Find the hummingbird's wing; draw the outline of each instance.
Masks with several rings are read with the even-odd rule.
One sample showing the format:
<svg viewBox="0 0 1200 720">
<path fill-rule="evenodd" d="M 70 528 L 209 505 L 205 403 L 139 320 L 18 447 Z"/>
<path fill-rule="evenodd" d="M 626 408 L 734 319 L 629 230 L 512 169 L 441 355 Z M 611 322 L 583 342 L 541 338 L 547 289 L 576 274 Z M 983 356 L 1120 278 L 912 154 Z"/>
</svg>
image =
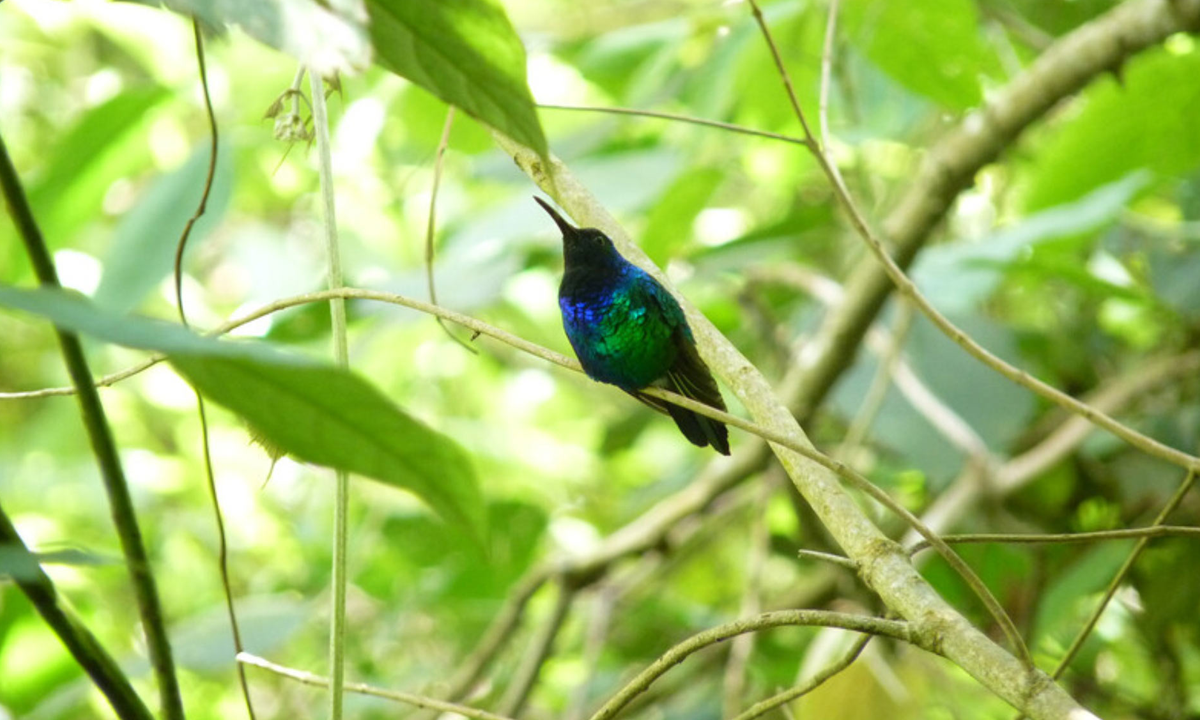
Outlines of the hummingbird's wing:
<svg viewBox="0 0 1200 720">
<path fill-rule="evenodd" d="M 671 329 L 669 340 L 675 349 L 675 358 L 665 374 L 652 384 L 715 408 L 725 410 L 723 399 L 710 371 L 698 354 L 693 336 L 684 314 L 674 297 L 659 283 L 649 275 L 643 273 L 641 289 L 645 292 L 647 303 L 652 306 Z M 711 446 L 721 454 L 729 455 L 728 432 L 724 424 L 668 402 L 633 391 L 631 395 L 653 408 L 671 416 L 680 430 L 690 442 L 700 447 Z"/>
<path fill-rule="evenodd" d="M 684 396 L 714 408 L 725 410 L 725 405 L 717 385 L 708 368 L 700 357 L 690 334 L 685 335 L 680 328 L 676 330 L 675 339 L 679 353 L 674 364 L 667 374 L 666 381 L 668 388 Z M 694 444 L 701 446 L 710 445 L 721 454 L 730 455 L 727 427 L 720 422 L 675 405 L 669 405 L 667 410 L 685 436 Z"/>
</svg>

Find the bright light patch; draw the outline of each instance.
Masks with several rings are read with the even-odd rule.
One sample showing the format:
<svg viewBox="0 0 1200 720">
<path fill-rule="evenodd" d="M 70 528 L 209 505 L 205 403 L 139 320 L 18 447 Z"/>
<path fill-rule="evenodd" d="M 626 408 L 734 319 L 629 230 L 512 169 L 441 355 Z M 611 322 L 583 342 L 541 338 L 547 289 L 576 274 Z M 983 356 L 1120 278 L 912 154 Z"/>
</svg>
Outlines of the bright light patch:
<svg viewBox="0 0 1200 720">
<path fill-rule="evenodd" d="M 514 412 L 524 414 L 535 409 L 554 395 L 555 389 L 555 383 L 548 373 L 542 370 L 534 369 L 526 369 L 518 373 L 505 384 L 505 407 Z"/>
<path fill-rule="evenodd" d="M 160 363 L 141 374 L 142 381 L 141 385 L 146 398 L 152 403 L 160 407 L 175 410 L 185 410 L 194 411 L 196 406 L 195 394 L 190 386 L 167 366 Z"/>
<path fill-rule="evenodd" d="M 96 106 L 118 94 L 122 88 L 121 75 L 113 68 L 104 68 L 90 75 L 85 83 L 84 96 L 88 106 Z"/>
<path fill-rule="evenodd" d="M 102 265 L 97 259 L 87 253 L 70 249 L 65 249 L 54 252 L 54 261 L 61 284 L 65 287 L 90 295 L 95 291 L 99 284 L 102 272 Z"/>
<path fill-rule="evenodd" d="M 743 235 L 748 227 L 747 218 L 741 210 L 730 208 L 710 208 L 701 211 L 697 217 L 693 227 L 694 235 L 699 242 L 707 246 L 718 246 Z"/>
<path fill-rule="evenodd" d="M 778 144 L 769 147 L 765 145 L 756 145 L 747 150 L 743 155 L 745 164 L 749 173 L 760 183 L 781 182 L 787 172 L 787 160 L 784 153 L 780 153 Z"/>
<path fill-rule="evenodd" d="M 1190 35 L 1186 33 L 1176 33 L 1168 38 L 1164 44 L 1165 49 L 1171 54 L 1180 56 L 1192 53 L 1195 49 L 1195 39 Z"/>
<path fill-rule="evenodd" d="M 122 465 L 131 482 L 142 488 L 147 488 L 160 493 L 180 492 L 185 487 L 184 476 L 173 463 L 165 461 L 153 452 L 143 449 L 134 448 L 121 452 Z"/>
<path fill-rule="evenodd" d="M 460 376 L 466 369 L 468 355 L 461 347 L 446 338 L 440 336 L 438 340 L 423 342 L 417 347 L 414 353 L 414 359 L 418 374 L 425 378 L 435 377 L 450 378 Z"/>
<path fill-rule="evenodd" d="M 232 330 L 229 334 L 233 336 L 244 337 L 264 337 L 273 325 L 273 319 L 279 313 L 271 313 L 244 324 Z M 243 303 L 231 316 L 235 318 L 241 317 L 259 309 L 259 306 L 253 303 Z"/>
<path fill-rule="evenodd" d="M 569 104 L 582 104 L 586 102 L 586 82 L 574 69 L 559 62 L 549 54 L 539 54 L 529 56 L 527 66 L 528 82 L 537 102 Z"/>
<path fill-rule="evenodd" d="M 179 120 L 164 114 L 157 119 L 150 127 L 148 135 L 148 145 L 156 164 L 161 168 L 173 168 L 183 163 L 188 157 L 191 152 L 190 144 L 185 130 Z"/>
<path fill-rule="evenodd" d="M 1102 251 L 1094 253 L 1088 262 L 1088 269 L 1091 274 L 1101 280 L 1123 287 L 1129 287 L 1134 284 L 1131 275 L 1121 262 L 1111 254 Z"/>
<path fill-rule="evenodd" d="M 600 535 L 594 526 L 579 518 L 560 516 L 552 519 L 549 525 L 549 534 L 555 543 L 569 556 L 580 556 L 585 555 L 593 550 L 599 545 Z"/>
<path fill-rule="evenodd" d="M 352 102 L 339 122 L 333 142 L 333 157 L 335 168 L 340 172 L 355 172 L 368 161 L 374 150 L 378 136 L 383 126 L 385 111 L 383 104 L 376 98 L 367 97 Z"/>
<path fill-rule="evenodd" d="M 558 311 L 557 301 L 558 279 L 546 270 L 531 270 L 520 273 L 507 282 L 504 289 L 505 298 L 531 312 L 541 315 L 547 315 Z"/>
</svg>

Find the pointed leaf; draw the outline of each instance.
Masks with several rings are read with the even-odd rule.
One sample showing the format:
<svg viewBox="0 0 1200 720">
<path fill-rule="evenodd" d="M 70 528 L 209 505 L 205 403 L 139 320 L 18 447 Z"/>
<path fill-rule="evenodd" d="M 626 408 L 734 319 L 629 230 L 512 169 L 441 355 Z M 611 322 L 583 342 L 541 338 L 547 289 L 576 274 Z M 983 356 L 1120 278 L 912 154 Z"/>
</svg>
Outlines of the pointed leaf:
<svg viewBox="0 0 1200 720">
<path fill-rule="evenodd" d="M 426 89 L 449 104 L 455 105 L 474 117 L 545 156 L 547 146 L 527 83 L 525 49 L 502 7 L 493 0 L 367 0 L 371 39 L 380 65 Z"/>
<path fill-rule="evenodd" d="M 82 297 L 53 290 L 21 290 L 0 286 L 0 305 L 40 315 L 65 329 L 122 345 L 165 353 L 171 363 L 205 395 L 239 415 L 261 436 L 300 460 L 360 474 L 411 491 L 447 520 L 461 524 L 478 539 L 484 537 L 484 508 L 470 459 L 456 442 L 403 412 L 371 385 L 350 372 L 280 351 L 264 343 L 220 341 L 197 335 L 180 326 L 145 318 L 123 317 L 106 313 Z"/>
<path fill-rule="evenodd" d="M 180 167 L 156 179 L 143 194 L 136 205 L 124 216 L 115 231 L 104 265 L 104 273 L 93 298 L 98 305 L 115 313 L 125 313 L 135 308 L 142 300 L 172 269 L 179 236 L 187 221 L 193 214 L 202 191 L 210 157 L 209 145 L 205 143 Z M 218 163 L 205 214 L 196 222 L 189 239 L 190 247 L 196 247 L 206 234 L 219 223 L 229 202 L 233 177 L 230 147 L 223 143 L 218 152 Z"/>
<path fill-rule="evenodd" d="M 214 29 L 234 24 L 260 42 L 290 55 L 318 74 L 327 77 L 337 73 L 364 69 L 370 62 L 370 47 L 363 24 L 364 18 L 356 18 L 348 12 L 336 12 L 313 0 L 160 0 L 169 8 L 186 16 L 197 16 Z M 145 0 L 150 4 L 159 4 L 154 0 Z"/>
</svg>

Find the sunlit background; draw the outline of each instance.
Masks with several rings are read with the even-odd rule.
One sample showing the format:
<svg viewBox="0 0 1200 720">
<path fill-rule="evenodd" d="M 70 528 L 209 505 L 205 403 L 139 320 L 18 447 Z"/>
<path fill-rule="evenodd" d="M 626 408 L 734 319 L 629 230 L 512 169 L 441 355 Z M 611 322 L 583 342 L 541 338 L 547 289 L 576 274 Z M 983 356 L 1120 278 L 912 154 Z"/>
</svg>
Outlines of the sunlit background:
<svg viewBox="0 0 1200 720">
<path fill-rule="evenodd" d="M 351 502 L 348 679 L 436 695 L 526 570 L 544 557 L 581 554 L 689 482 L 714 459 L 625 394 L 452 325 L 448 334 L 427 316 L 390 305 L 350 303 L 350 365 L 399 405 L 468 448 L 489 505 L 492 537 L 485 553 L 407 494 L 356 478 Z M 1075 395 L 1195 344 L 1200 323 L 1200 150 L 1194 123 L 1200 108 L 1200 52 L 1181 34 L 1056 111 L 977 177 L 912 273 L 932 300 L 992 350 Z M 65 283 L 110 310 L 176 319 L 171 271 L 179 231 L 196 206 L 207 168 L 209 136 L 189 21 L 162 9 L 124 2 L 9 0 L 0 5 L 0 125 Z M 841 220 L 828 184 L 801 145 L 664 120 L 545 108 L 539 113 L 552 147 L 687 296 L 776 384 L 796 366 L 827 309 L 813 287 L 872 260 Z M 927 148 L 1030 63 L 1044 46 L 1116 2 L 845 2 L 829 103 L 830 148 L 865 211 L 878 224 L 907 189 Z M 606 645 L 588 654 L 594 595 L 577 604 L 532 695 L 527 717 L 571 717 L 577 704 L 589 710 L 675 641 L 741 614 L 756 533 L 770 533 L 760 590 L 763 608 L 807 606 L 869 609 L 875 600 L 843 570 L 795 559 L 798 547 L 831 547 L 770 470 L 722 496 L 683 545 L 619 588 Z M 642 108 L 701 117 L 794 136 L 799 132 L 771 60 L 744 3 L 694 0 L 505 0 L 528 51 L 529 84 L 538 103 Z M 292 85 L 297 62 L 235 31 L 207 40 L 208 77 L 222 139 L 212 198 L 190 241 L 182 287 L 190 322 L 205 329 L 277 299 L 326 286 L 315 154 L 307 143 L 277 140 L 267 108 Z M 193 392 L 170 368 L 158 366 L 101 391 L 130 480 L 175 644 L 190 718 L 240 718 Z M 229 412 L 209 407 L 214 470 L 229 536 L 233 585 L 248 650 L 294 667 L 325 673 L 333 474 L 266 454 Z M 473 118 L 455 115 L 436 205 L 435 273 L 439 303 L 569 355 L 555 301 L 561 265 L 558 231 L 531 199 L 538 191 Z M 329 99 L 338 221 L 347 284 L 426 299 L 425 240 L 437 147 L 449 108 L 425 91 L 379 68 L 344 78 Z M 31 547 L 84 551 L 87 562 L 47 566 L 67 599 L 152 698 L 142 637 L 99 478 L 73 398 L 0 400 L 0 499 Z M 1079 671 L 1093 683 L 1082 696 L 1133 717 L 1172 687 L 1200 713 L 1200 641 L 1194 619 L 1196 545 L 1163 543 L 1147 565 L 1173 581 L 1146 579 L 1106 616 Z M 1079 531 L 1137 524 L 1170 493 L 1178 474 L 1102 435 L 1025 489 L 959 519 L 959 530 Z M 964 550 L 1029 635 L 1039 662 L 1053 664 L 1128 548 L 1112 544 L 1039 552 L 993 547 Z M 1009 717 L 1011 710 L 949 665 L 914 650 L 884 645 L 806 707 L 819 717 Z M 1029 393 L 990 373 L 918 319 L 904 353 L 919 377 L 1002 460 L 1032 446 L 1061 420 Z M 110 709 L 14 586 L 0 584 L 0 718 L 109 717 Z M 846 450 L 856 466 L 916 510 L 926 506 L 959 475 L 965 455 L 893 388 L 862 445 Z M 52 330 L 27 316 L 0 312 L 0 393 L 68 385 Z M 765 7 L 804 107 L 816 116 L 826 3 L 784 0 Z M 720 718 L 722 650 L 695 657 L 629 713 L 644 718 Z M 810 630 L 763 633 L 748 664 L 744 705 L 787 686 L 831 653 Z M 1167 443 L 1194 452 L 1200 428 L 1195 376 L 1149 391 L 1122 416 Z M 863 349 L 808 430 L 819 447 L 837 448 L 876 375 L 877 355 Z M 331 357 L 328 308 L 308 305 L 239 330 L 315 356 Z M 323 692 L 250 669 L 258 717 L 320 717 Z M 537 620 L 551 614 L 554 596 L 535 595 L 527 625 L 477 695 L 483 707 L 501 696 Z M 30 286 L 34 277 L 10 222 L 0 223 L 0 282 Z M 136 364 L 145 354 L 89 341 L 87 351 L 98 376 Z M 927 573 L 952 602 L 983 624 L 986 618 L 948 570 L 931 563 Z M 350 717 L 395 717 L 396 704 L 352 696 Z"/>
</svg>

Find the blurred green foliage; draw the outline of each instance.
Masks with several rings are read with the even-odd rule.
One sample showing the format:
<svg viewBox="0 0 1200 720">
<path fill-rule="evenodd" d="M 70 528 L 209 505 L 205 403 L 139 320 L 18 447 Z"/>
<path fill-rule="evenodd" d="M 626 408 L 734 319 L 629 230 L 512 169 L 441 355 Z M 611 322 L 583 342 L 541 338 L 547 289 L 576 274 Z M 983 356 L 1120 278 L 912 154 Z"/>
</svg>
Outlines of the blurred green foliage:
<svg viewBox="0 0 1200 720">
<path fill-rule="evenodd" d="M 426 315 L 358 301 L 349 305 L 351 366 L 392 402 L 465 448 L 486 504 L 487 536 L 479 542 L 396 488 L 356 481 L 351 506 L 348 678 L 394 689 L 440 693 L 529 568 L 585 553 L 694 481 L 710 458 L 682 441 L 672 425 L 619 393 L 482 337 L 469 355 Z M 1154 361 L 1194 350 L 1200 337 L 1200 90 L 1197 39 L 1181 34 L 1087 86 L 981 171 L 912 268 L 930 299 L 991 350 L 1076 396 L 1138 377 Z M 110 310 L 174 319 L 169 276 L 175 241 L 198 199 L 208 137 L 188 22 L 164 10 L 132 4 L 10 0 L 0 5 L 0 125 L 65 282 Z M 795 269 L 839 281 L 868 259 L 812 159 L 800 146 L 655 119 L 540 109 L 547 141 L 716 325 L 778 384 L 829 308 L 784 273 Z M 622 562 L 577 600 L 534 689 L 526 717 L 559 718 L 594 706 L 679 639 L 743 613 L 755 532 L 772 532 L 758 585 L 763 607 L 880 608 L 848 572 L 794 559 L 797 548 L 828 548 L 821 530 L 780 491 L 761 502 L 764 472 L 679 526 L 658 551 Z M 831 149 L 861 205 L 878 221 L 908 188 L 925 149 L 1060 36 L 1109 10 L 1114 1 L 844 2 L 829 102 Z M 771 60 L 744 5 L 682 0 L 506 0 L 503 6 L 525 45 L 531 94 L 542 103 L 613 105 L 682 113 L 794 136 L 798 131 Z M 184 295 L 190 319 L 203 329 L 276 299 L 325 286 L 314 152 L 275 139 L 265 112 L 294 80 L 296 61 L 235 29 L 208 42 L 210 79 L 223 139 L 213 199 L 185 258 Z M 169 367 L 159 366 L 101 391 L 133 490 L 179 658 L 189 718 L 240 718 L 192 393 Z M 216 479 L 228 528 L 234 591 L 248 650 L 290 666 L 324 673 L 329 585 L 332 473 L 285 458 L 274 466 L 237 418 L 219 407 L 209 412 Z M 342 259 L 349 284 L 425 297 L 424 238 L 437 145 L 448 108 L 436 95 L 377 67 L 344 76 L 330 103 Z M 452 129 L 438 201 L 435 273 L 441 303 L 567 354 L 555 299 L 561 263 L 556 232 L 529 199 L 535 188 L 491 142 L 487 128 L 460 112 Z M 1181 717 L 1200 713 L 1200 640 L 1194 608 L 1195 540 L 1155 541 L 1066 676 L 1066 688 L 1103 717 Z M 120 555 L 73 398 L 0 399 L 0 496 L 29 546 L 64 560 Z M 1148 524 L 1179 481 L 1179 472 L 1096 433 L 1013 494 L 987 497 L 949 526 L 955 532 L 1069 532 Z M 962 551 L 1023 629 L 1041 668 L 1054 666 L 1128 551 L 1128 543 L 1051 546 L 971 546 Z M 1064 418 L 1039 399 L 986 370 L 919 318 L 906 335 L 903 358 L 923 385 L 976 435 L 999 465 L 1039 446 Z M 871 657 L 804 703 L 810 715 L 1011 718 L 1011 710 L 950 665 L 912 649 L 878 642 Z M 12 583 L 0 583 L 0 715 L 43 720 L 110 716 L 108 708 Z M 890 386 L 864 442 L 846 459 L 920 511 L 962 474 L 966 454 L 929 420 L 928 408 Z M 151 685 L 124 567 L 73 561 L 46 566 L 63 594 L 149 696 Z M 1200 385 L 1194 372 L 1165 379 L 1119 408 L 1122 421 L 1187 452 L 1200 450 Z M 815 119 L 827 3 L 783 0 L 764 7 L 803 105 Z M 0 311 L 0 393 L 67 384 L 51 330 L 29 316 Z M 672 671 L 627 717 L 719 718 L 726 650 L 712 648 Z M 749 659 L 742 708 L 830 658 L 829 634 L 792 628 L 761 634 Z M 809 429 L 819 447 L 834 450 L 863 405 L 880 359 L 862 348 Z M 328 309 L 318 305 L 279 313 L 242 331 L 309 355 L 328 356 Z M 523 625 L 471 701 L 494 709 L 555 601 L 550 587 L 534 594 Z M 322 691 L 248 669 L 260 717 L 310 716 Z M 28 286 L 33 278 L 10 222 L 0 222 L 0 283 Z M 924 571 L 940 592 L 985 628 L 988 619 L 950 569 L 931 559 Z M 98 375 L 131 366 L 145 353 L 89 341 L 89 356 Z M 377 699 L 353 699 L 353 717 L 394 717 L 397 706 Z M 1196 525 L 1200 509 L 1193 491 L 1171 522 Z M 598 648 L 593 638 L 605 602 L 611 618 Z"/>
</svg>

